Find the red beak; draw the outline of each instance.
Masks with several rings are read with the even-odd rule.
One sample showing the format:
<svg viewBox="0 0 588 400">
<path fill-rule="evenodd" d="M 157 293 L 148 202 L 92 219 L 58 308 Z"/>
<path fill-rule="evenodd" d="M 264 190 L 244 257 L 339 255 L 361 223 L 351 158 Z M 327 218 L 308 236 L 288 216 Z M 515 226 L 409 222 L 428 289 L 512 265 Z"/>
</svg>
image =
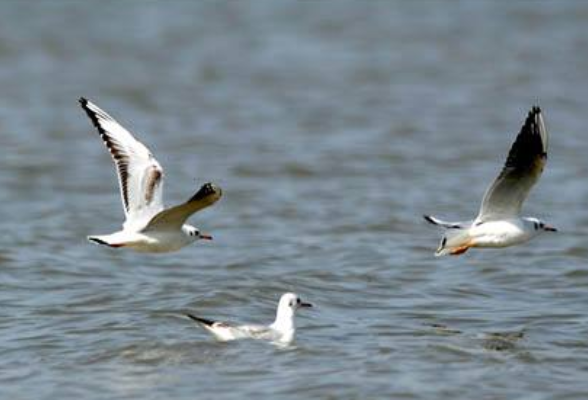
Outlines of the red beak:
<svg viewBox="0 0 588 400">
<path fill-rule="evenodd" d="M 213 240 L 213 237 L 212 236 L 208 234 L 200 233 L 199 237 L 200 239 L 209 240 Z"/>
</svg>

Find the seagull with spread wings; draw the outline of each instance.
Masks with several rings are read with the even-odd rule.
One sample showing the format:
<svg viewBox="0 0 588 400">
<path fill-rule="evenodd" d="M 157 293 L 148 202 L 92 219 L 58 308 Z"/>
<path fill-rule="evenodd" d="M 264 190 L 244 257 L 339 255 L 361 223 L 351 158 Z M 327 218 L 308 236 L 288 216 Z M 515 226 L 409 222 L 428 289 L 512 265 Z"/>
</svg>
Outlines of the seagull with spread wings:
<svg viewBox="0 0 588 400">
<path fill-rule="evenodd" d="M 202 233 L 196 228 L 185 223 L 190 216 L 200 210 L 210 206 L 220 199 L 222 192 L 220 188 L 211 183 L 206 183 L 188 201 L 173 207 L 165 208 L 162 200 L 163 169 L 148 149 L 106 112 L 85 98 L 80 98 L 79 102 L 97 130 L 109 151 L 116 166 L 124 211 L 126 218 L 122 230 L 108 235 L 88 236 L 89 241 L 115 248 L 128 248 L 141 252 L 168 252 L 175 251 L 199 239 L 213 239 L 210 235 Z"/>
<path fill-rule="evenodd" d="M 459 255 L 474 247 L 485 248 L 499 248 L 520 244 L 528 241 L 543 232 L 556 232 L 557 230 L 536 217 L 520 217 L 522 206 L 529 193 L 542 174 L 547 159 L 548 135 L 540 108 L 534 106 L 530 111 L 519 134 L 511 148 L 504 166 L 500 174 L 488 188 L 484 196 L 478 216 L 473 222 L 447 222 L 428 215 L 423 216 L 427 221 L 446 230 L 435 255 Z"/>
</svg>

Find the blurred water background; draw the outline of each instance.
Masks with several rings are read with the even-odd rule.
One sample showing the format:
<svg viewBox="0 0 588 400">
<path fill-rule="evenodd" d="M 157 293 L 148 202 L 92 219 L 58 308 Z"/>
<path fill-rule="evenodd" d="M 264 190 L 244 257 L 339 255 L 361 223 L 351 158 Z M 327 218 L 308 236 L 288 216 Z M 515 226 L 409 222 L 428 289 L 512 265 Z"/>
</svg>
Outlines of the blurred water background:
<svg viewBox="0 0 588 400">
<path fill-rule="evenodd" d="M 587 144 L 585 123 L 588 110 L 588 3 L 577 1 L 124 1 L 5 1 L 0 6 L 0 394 L 7 399 L 317 398 L 472 399 L 587 399 L 588 393 Z M 118 230 L 123 217 L 114 170 L 105 148 L 76 101 L 84 95 L 104 108 L 152 148 L 166 171 L 166 203 L 183 202 L 208 180 L 222 186 L 225 196 L 218 204 L 190 220 L 216 238 L 164 256 L 112 250 L 86 243 L 85 236 Z M 551 138 L 550 161 L 525 210 L 559 227 L 559 235 L 544 235 L 524 246 L 497 251 L 474 250 L 459 258 L 433 258 L 440 234 L 421 219 L 423 212 L 454 219 L 474 217 L 484 190 L 500 168 L 530 106 L 542 106 Z M 264 323 L 273 320 L 277 300 L 284 291 L 295 291 L 316 307 L 299 315 L 297 344 L 285 350 L 260 342 L 218 343 L 181 315 L 188 311 L 211 318 Z M 484 335 L 494 331 L 524 332 L 523 339 L 496 346 Z M 430 325 L 439 324 L 461 331 L 458 335 Z"/>
</svg>

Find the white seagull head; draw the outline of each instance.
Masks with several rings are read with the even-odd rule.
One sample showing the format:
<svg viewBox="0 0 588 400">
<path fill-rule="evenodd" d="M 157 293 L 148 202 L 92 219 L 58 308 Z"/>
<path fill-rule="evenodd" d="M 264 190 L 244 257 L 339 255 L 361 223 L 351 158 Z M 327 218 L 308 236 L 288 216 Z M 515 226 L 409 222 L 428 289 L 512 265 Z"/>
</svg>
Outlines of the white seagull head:
<svg viewBox="0 0 588 400">
<path fill-rule="evenodd" d="M 297 294 L 293 293 L 284 293 L 281 297 L 278 305 L 276 319 L 274 326 L 278 327 L 293 326 L 293 321 L 295 313 L 299 308 L 308 308 L 312 307 L 312 304 L 304 302 L 301 299 Z"/>
</svg>

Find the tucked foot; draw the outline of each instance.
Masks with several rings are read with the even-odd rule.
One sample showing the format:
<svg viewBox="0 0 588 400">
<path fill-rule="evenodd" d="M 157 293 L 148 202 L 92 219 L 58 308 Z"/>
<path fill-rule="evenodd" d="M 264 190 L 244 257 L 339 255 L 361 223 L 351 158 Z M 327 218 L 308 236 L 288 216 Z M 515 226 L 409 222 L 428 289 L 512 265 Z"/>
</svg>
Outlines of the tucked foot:
<svg viewBox="0 0 588 400">
<path fill-rule="evenodd" d="M 461 246 L 451 250 L 449 254 L 455 256 L 463 254 L 468 251 L 471 246 L 467 245 L 463 246 Z"/>
</svg>

